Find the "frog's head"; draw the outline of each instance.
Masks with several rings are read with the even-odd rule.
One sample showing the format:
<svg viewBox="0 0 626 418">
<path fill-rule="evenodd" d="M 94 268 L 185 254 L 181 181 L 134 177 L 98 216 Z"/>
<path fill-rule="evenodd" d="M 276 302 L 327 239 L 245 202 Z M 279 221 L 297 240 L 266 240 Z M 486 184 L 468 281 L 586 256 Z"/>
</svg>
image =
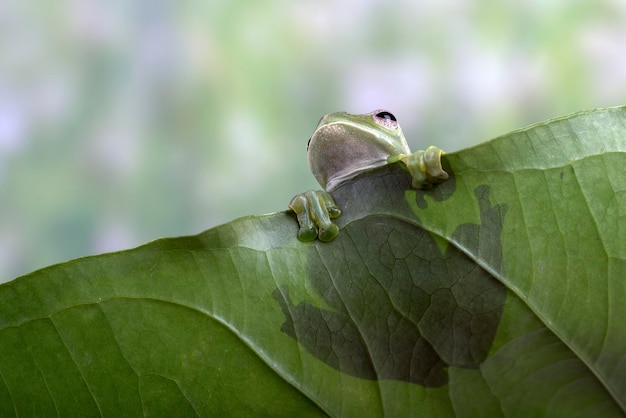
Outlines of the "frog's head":
<svg viewBox="0 0 626 418">
<path fill-rule="evenodd" d="M 324 116 L 320 121 L 307 146 L 309 167 L 319 183 L 325 190 L 331 191 L 341 183 L 346 181 L 367 170 L 387 164 L 389 157 L 410 154 L 410 150 L 395 116 L 388 111 L 380 109 L 361 115 L 354 115 L 343 112 L 334 113 Z"/>
</svg>

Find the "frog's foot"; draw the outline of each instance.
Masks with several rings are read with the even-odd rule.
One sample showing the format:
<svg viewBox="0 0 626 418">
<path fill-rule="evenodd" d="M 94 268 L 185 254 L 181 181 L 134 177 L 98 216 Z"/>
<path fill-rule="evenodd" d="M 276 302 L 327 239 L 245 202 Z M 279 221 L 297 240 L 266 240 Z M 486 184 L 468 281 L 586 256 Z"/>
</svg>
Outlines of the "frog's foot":
<svg viewBox="0 0 626 418">
<path fill-rule="evenodd" d="M 325 242 L 331 241 L 338 235 L 339 229 L 330 219 L 336 218 L 342 214 L 340 210 L 329 193 L 324 191 L 310 191 L 296 195 L 289 204 L 289 208 L 295 212 L 300 226 L 297 236 L 299 240 L 305 242 L 314 240 L 316 237 Z"/>
<path fill-rule="evenodd" d="M 412 186 L 417 189 L 427 189 L 436 184 L 441 183 L 449 178 L 448 173 L 442 169 L 441 157 L 444 153 L 444 151 L 434 146 L 430 146 L 424 151 L 420 150 L 408 155 L 400 155 L 389 159 L 390 163 L 401 161 L 406 167 L 413 179 Z"/>
</svg>

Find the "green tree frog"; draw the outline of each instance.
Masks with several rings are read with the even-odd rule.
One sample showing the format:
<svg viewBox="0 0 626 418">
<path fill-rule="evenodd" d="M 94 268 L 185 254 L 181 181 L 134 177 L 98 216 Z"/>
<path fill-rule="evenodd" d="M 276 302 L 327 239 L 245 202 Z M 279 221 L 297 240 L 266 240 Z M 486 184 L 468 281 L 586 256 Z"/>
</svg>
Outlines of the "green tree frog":
<svg viewBox="0 0 626 418">
<path fill-rule="evenodd" d="M 324 191 L 309 191 L 295 196 L 289 204 L 289 208 L 295 212 L 299 224 L 298 239 L 302 241 L 311 241 L 317 238 L 325 242 L 330 241 L 338 235 L 339 229 L 331 220 L 341 215 L 341 211 L 330 194 L 338 186 L 365 171 L 391 163 L 401 162 L 412 176 L 412 186 L 419 189 L 429 188 L 448 179 L 448 175 L 443 169 L 441 163 L 441 155 L 445 153 L 437 147 L 431 146 L 424 151 L 411 152 L 400 127 L 394 115 L 388 111 L 380 109 L 361 115 L 355 115 L 342 112 L 328 114 L 322 118 L 307 145 L 308 163 L 311 171 Z"/>
</svg>

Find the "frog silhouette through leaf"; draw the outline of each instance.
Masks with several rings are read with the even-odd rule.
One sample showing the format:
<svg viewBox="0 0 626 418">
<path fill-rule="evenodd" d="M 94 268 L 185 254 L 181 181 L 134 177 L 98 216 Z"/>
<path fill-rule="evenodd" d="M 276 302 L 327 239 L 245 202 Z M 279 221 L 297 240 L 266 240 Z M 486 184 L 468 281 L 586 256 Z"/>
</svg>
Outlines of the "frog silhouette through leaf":
<svg viewBox="0 0 626 418">
<path fill-rule="evenodd" d="M 286 318 L 282 330 L 327 365 L 350 375 L 366 379 L 388 379 L 410 382 L 428 387 L 440 387 L 448 382 L 447 367 L 477 368 L 487 357 L 502 314 L 507 289 L 489 273 L 451 243 L 443 250 L 430 233 L 413 223 L 389 215 L 370 215 L 349 223 L 332 244 L 316 242 L 315 251 L 310 251 L 308 263 L 309 276 L 315 289 L 330 308 L 323 308 L 306 301 L 293 305 L 287 288 L 277 288 L 273 294 Z M 506 208 L 502 205 L 491 205 L 488 187 L 483 185 L 473 191 L 478 200 L 481 224 L 462 224 L 454 232 L 451 240 L 475 255 L 488 249 L 491 265 L 501 266 L 500 236 Z"/>
</svg>

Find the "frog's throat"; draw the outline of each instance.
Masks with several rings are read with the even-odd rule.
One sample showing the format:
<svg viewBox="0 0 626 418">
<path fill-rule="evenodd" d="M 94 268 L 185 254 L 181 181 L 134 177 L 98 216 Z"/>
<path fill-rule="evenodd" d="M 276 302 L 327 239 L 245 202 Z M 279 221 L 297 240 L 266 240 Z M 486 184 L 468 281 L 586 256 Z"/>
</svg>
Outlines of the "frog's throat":
<svg viewBox="0 0 626 418">
<path fill-rule="evenodd" d="M 377 161 L 371 161 L 366 165 L 356 170 L 347 171 L 343 173 L 339 173 L 328 181 L 325 187 L 326 192 L 331 192 L 336 188 L 343 183 L 348 181 L 362 173 L 376 168 L 381 167 L 387 164 L 387 160 L 381 160 Z"/>
</svg>

